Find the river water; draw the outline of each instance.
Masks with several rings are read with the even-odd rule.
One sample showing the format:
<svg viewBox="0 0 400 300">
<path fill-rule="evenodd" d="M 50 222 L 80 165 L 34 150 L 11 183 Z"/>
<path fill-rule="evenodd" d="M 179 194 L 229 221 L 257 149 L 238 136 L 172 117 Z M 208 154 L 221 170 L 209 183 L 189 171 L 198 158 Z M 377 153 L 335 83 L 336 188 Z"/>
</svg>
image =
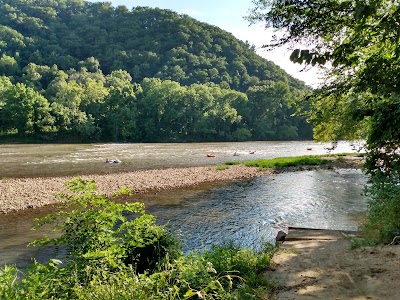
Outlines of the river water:
<svg viewBox="0 0 400 300">
<path fill-rule="evenodd" d="M 198 166 L 222 163 L 229 161 L 240 161 L 278 157 L 317 154 L 326 154 L 330 143 L 317 143 L 310 141 L 295 141 L 291 142 L 265 142 L 211 143 L 163 143 L 145 144 L 141 143 L 135 144 L 130 143 L 124 144 L 46 144 L 42 145 L 22 144 L 16 144 L 0 145 L 0 178 L 11 177 L 28 177 L 74 175 L 121 172 L 141 169 Z M 355 152 L 348 142 L 340 142 L 337 148 L 331 153 Z M 104 164 L 106 158 L 122 160 L 122 164 Z M 215 154 L 214 158 L 206 157 L 208 153 Z M 238 156 L 232 156 L 236 152 Z"/>
<path fill-rule="evenodd" d="M 231 241 L 244 247 L 259 249 L 263 241 L 273 243 L 278 230 L 286 231 L 288 226 L 293 227 L 345 230 L 358 230 L 357 218 L 367 209 L 366 199 L 363 193 L 367 178 L 360 171 L 344 169 L 333 170 L 321 170 L 286 173 L 233 182 L 223 186 L 208 189 L 189 192 L 178 197 L 173 197 L 174 201 L 165 203 L 147 201 L 148 211 L 157 216 L 160 223 L 168 223 L 174 232 L 179 233 L 187 250 L 208 248 L 212 244 L 217 244 Z"/>
<path fill-rule="evenodd" d="M 156 216 L 159 224 L 165 224 L 180 237 L 184 244 L 184 251 L 208 249 L 209 245 L 232 241 L 244 247 L 259 248 L 262 242 L 272 242 L 279 229 L 285 229 L 289 226 L 347 230 L 357 230 L 357 216 L 366 210 L 367 201 L 362 192 L 368 178 L 358 170 L 341 170 L 322 170 L 286 173 L 224 183 L 205 184 L 196 187 L 141 196 L 131 200 L 144 202 L 148 212 Z M 0 146 L 1 155 L 15 159 L 10 153 L 16 153 L 22 160 L 15 160 L 18 172 L 14 173 L 8 162 L 1 164 L 0 174 L 4 177 L 47 176 L 61 175 L 90 173 L 87 168 L 97 173 L 146 168 L 156 168 L 215 164 L 225 161 L 308 154 L 326 153 L 326 145 L 309 142 L 287 142 L 279 143 L 258 142 L 252 143 L 164 144 L 114 144 L 92 145 L 26 145 Z M 27 243 L 42 236 L 44 232 L 30 230 L 34 218 L 42 216 L 52 211 L 52 207 L 0 215 L 0 265 L 14 263 L 25 266 L 33 255 L 42 260 L 55 256 L 54 249 L 38 250 L 26 247 Z M 123 162 L 104 171 L 103 157 L 116 157 Z M 334 152 L 352 152 L 352 147 L 342 142 Z M 215 153 L 217 158 L 207 158 L 205 154 L 210 152 Z M 240 155 L 232 156 L 236 150 Z M 59 167 L 51 166 L 52 162 Z"/>
</svg>

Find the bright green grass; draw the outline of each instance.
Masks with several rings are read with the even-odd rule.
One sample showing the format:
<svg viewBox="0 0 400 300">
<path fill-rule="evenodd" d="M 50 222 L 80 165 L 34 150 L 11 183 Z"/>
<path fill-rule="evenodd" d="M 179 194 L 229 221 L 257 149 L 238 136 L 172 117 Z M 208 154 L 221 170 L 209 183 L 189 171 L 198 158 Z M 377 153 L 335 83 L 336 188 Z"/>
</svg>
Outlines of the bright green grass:
<svg viewBox="0 0 400 300">
<path fill-rule="evenodd" d="M 336 154 L 326 154 L 323 156 L 328 157 L 343 157 L 347 156 L 358 157 L 365 157 L 366 155 L 366 153 L 340 153 Z"/>
<path fill-rule="evenodd" d="M 319 165 L 323 165 L 329 163 L 329 160 L 319 156 L 301 156 L 297 157 L 286 157 L 261 160 L 250 161 L 244 163 L 246 166 L 253 167 L 276 169 L 280 169 L 288 167 L 304 166 Z"/>
<path fill-rule="evenodd" d="M 242 163 L 238 161 L 230 161 L 225 163 L 227 165 L 238 165 Z"/>
<path fill-rule="evenodd" d="M 218 170 L 222 170 L 229 169 L 229 164 L 220 164 L 215 167 L 217 171 Z"/>
</svg>

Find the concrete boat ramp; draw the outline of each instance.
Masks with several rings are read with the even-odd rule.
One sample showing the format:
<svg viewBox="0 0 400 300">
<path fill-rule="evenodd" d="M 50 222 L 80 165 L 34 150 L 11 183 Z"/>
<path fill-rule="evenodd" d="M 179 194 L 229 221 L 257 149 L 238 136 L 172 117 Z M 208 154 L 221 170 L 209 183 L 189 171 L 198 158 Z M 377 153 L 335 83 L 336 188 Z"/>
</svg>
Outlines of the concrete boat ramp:
<svg viewBox="0 0 400 300">
<path fill-rule="evenodd" d="M 289 231 L 286 237 L 286 244 L 287 246 L 287 242 L 300 241 L 311 241 L 309 240 L 318 241 L 336 241 L 347 237 L 356 236 L 358 232 L 356 231 L 335 230 L 321 229 L 306 228 L 294 227 L 288 227 Z"/>
</svg>

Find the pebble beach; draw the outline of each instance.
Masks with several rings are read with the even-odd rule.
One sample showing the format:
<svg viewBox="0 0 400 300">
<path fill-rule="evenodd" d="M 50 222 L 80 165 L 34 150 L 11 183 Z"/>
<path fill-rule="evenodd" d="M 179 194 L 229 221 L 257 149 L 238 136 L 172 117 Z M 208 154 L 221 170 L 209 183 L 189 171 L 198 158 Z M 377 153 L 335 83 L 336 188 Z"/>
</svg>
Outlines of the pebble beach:
<svg viewBox="0 0 400 300">
<path fill-rule="evenodd" d="M 201 183 L 232 180 L 249 178 L 266 174 L 271 173 L 271 171 L 260 171 L 258 168 L 248 167 L 241 165 L 233 165 L 220 171 L 216 166 L 202 167 L 178 168 L 136 171 L 132 172 L 110 174 L 78 176 L 84 179 L 92 179 L 96 181 L 98 193 L 110 195 L 123 187 L 129 187 L 137 194 L 155 191 L 160 191 L 197 185 Z M 38 208 L 44 206 L 60 202 L 61 200 L 57 198 L 57 194 L 66 192 L 65 183 L 74 177 L 65 177 L 21 178 L 8 178 L 0 180 L 0 213 L 8 213 L 13 211 Z"/>
</svg>

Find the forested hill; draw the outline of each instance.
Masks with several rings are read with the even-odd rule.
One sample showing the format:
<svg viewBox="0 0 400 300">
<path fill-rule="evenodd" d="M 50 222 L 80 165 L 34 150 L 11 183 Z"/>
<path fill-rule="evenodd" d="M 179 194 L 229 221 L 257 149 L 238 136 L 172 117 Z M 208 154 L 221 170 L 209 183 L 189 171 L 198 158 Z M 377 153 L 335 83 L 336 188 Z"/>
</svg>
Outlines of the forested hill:
<svg viewBox="0 0 400 300">
<path fill-rule="evenodd" d="M 304 83 L 292 77 L 271 62 L 258 56 L 254 51 L 254 47 L 235 38 L 229 33 L 218 28 L 168 10 L 137 7 L 130 10 L 123 6 L 114 7 L 109 3 L 92 3 L 79 0 L 0 0 L 0 75 L 7 76 L 0 79 L 0 129 L 3 134 L 14 133 L 53 136 L 80 135 L 88 138 L 139 141 L 180 140 L 221 140 L 310 138 L 310 128 L 302 119 L 289 117 L 294 112 L 289 103 L 307 88 Z M 36 93 L 42 97 L 47 115 L 47 122 L 30 120 L 24 126 L 13 124 L 13 112 L 9 111 L 11 104 L 9 89 L 27 89 L 26 93 Z M 134 110 L 134 115 L 125 111 L 133 123 L 122 131 L 121 125 L 106 129 L 103 122 L 108 122 L 107 98 L 126 87 L 121 81 L 130 82 L 130 92 L 135 104 L 127 110 Z M 198 93 L 193 99 L 186 98 L 179 104 L 166 101 L 163 108 L 153 103 L 160 110 L 157 117 L 146 111 L 149 101 L 146 97 L 153 92 L 154 84 L 163 85 L 173 84 L 182 89 L 183 94 Z M 175 107 L 180 105 L 183 112 L 187 108 L 181 120 L 167 119 L 176 127 L 166 129 L 162 127 L 165 107 Z M 73 103 L 66 103 L 72 88 L 81 93 Z M 96 95 L 90 94 L 89 83 L 98 85 Z M 197 133 L 206 123 L 219 128 L 208 128 L 206 132 Z M 202 99 L 210 98 L 210 103 L 194 103 L 197 96 Z M 206 118 L 212 116 L 221 122 L 208 122 L 200 117 Z M 237 100 L 230 96 L 221 96 L 229 93 L 243 99 Z M 76 125 L 86 128 L 84 135 L 80 130 Z M 159 136 L 151 136 L 157 132 Z M 220 127 L 222 121 L 226 124 Z"/>
</svg>

